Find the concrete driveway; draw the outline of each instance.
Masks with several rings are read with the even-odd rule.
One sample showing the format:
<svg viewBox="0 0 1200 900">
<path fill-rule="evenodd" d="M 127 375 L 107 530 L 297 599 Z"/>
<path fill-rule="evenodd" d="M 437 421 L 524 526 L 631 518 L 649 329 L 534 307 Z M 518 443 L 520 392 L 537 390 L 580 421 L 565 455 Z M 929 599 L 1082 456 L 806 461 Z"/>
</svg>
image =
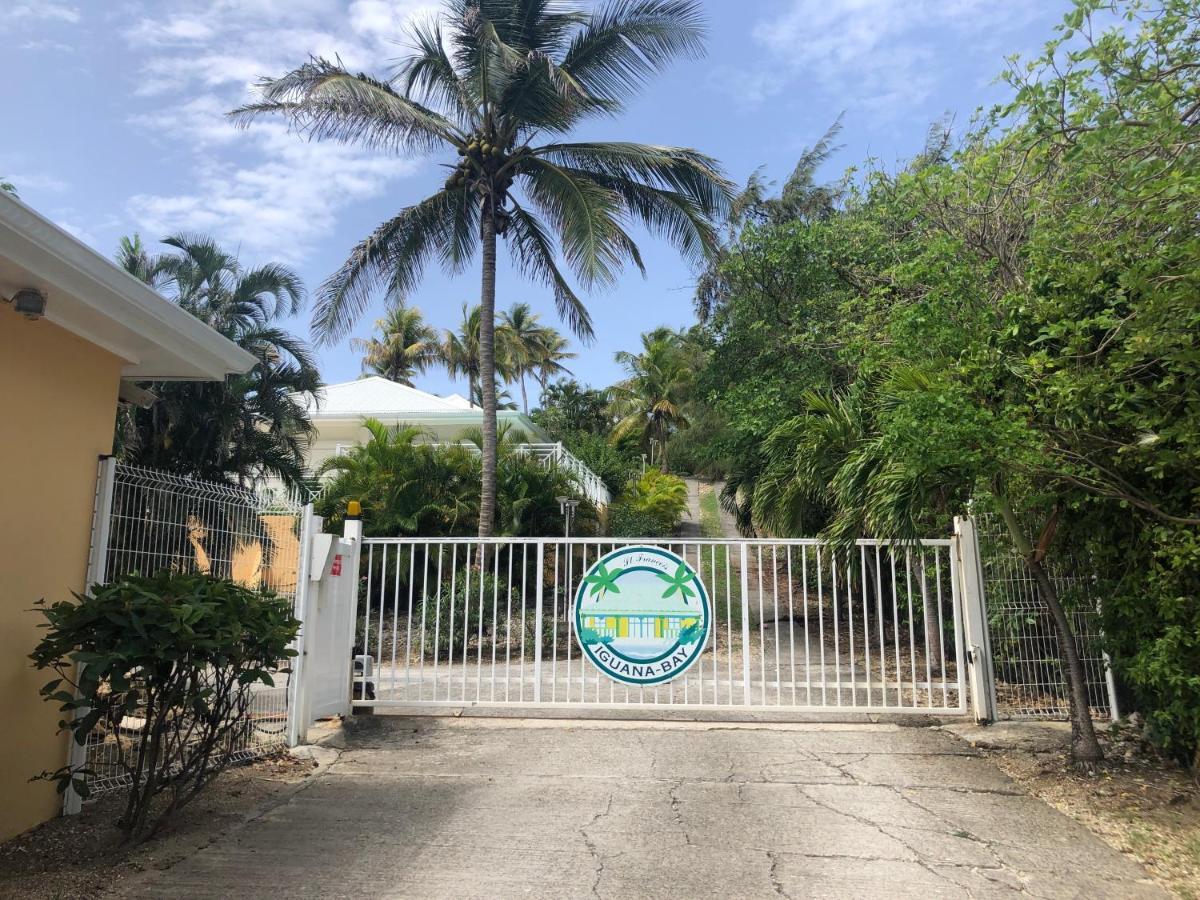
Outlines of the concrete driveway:
<svg viewBox="0 0 1200 900">
<path fill-rule="evenodd" d="M 1164 897 L 1141 869 L 1069 819 L 1022 793 L 997 769 L 946 732 L 889 725 L 804 725 L 380 717 L 359 721 L 338 761 L 287 800 L 169 870 L 150 873 L 125 887 L 127 896 L 207 898 L 324 897 L 566 898 L 819 897 Z"/>
</svg>

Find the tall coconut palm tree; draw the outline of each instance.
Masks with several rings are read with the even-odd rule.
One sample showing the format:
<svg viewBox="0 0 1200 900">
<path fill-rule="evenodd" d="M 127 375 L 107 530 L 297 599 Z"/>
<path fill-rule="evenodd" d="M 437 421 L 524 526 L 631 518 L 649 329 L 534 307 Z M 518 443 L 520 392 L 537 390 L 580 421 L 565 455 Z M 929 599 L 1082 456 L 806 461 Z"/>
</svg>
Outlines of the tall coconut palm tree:
<svg viewBox="0 0 1200 900">
<path fill-rule="evenodd" d="M 471 403 L 482 407 L 482 352 L 481 339 L 483 314 L 480 305 L 471 306 L 464 304 L 462 308 L 462 318 L 457 331 L 446 329 L 437 350 L 439 360 L 452 378 L 465 377 L 468 382 L 468 397 Z M 493 385 L 497 375 L 507 381 L 511 372 L 506 356 L 501 352 L 495 358 L 493 368 Z M 510 344 L 503 324 L 496 329 L 497 348 L 503 350 Z"/>
<path fill-rule="evenodd" d="M 177 304 L 258 358 L 258 362 L 249 372 L 215 383 L 163 382 L 149 385 L 159 399 L 148 409 L 124 410 L 118 425 L 118 445 L 123 458 L 134 463 L 210 479 L 230 479 L 244 484 L 271 475 L 295 485 L 304 481 L 305 444 L 312 431 L 306 407 L 298 397 L 321 388 L 320 375 L 307 345 L 275 324 L 301 312 L 305 293 L 298 275 L 277 263 L 249 269 L 207 237 L 179 234 L 163 241 L 177 252 L 151 256 L 137 239 L 122 241 L 118 262 L 134 275 L 161 289 Z"/>
<path fill-rule="evenodd" d="M 556 332 L 546 332 L 538 347 L 538 355 L 533 370 L 539 385 L 539 402 L 543 402 L 547 387 L 551 378 L 563 374 L 572 374 L 568 368 L 562 364 L 564 360 L 575 358 L 577 354 L 568 350 L 569 343 L 566 338 Z"/>
<path fill-rule="evenodd" d="M 363 369 L 398 383 L 412 387 L 414 376 L 423 372 L 439 359 L 438 336 L 436 330 L 425 322 L 419 308 L 405 306 L 402 302 L 394 302 L 375 324 L 380 337 L 352 340 L 352 346 L 363 353 Z"/>
<path fill-rule="evenodd" d="M 676 56 L 699 57 L 705 29 L 697 0 L 614 0 L 593 11 L 569 0 L 446 0 L 443 15 L 410 30 L 413 51 L 386 80 L 350 72 L 339 62 L 316 57 L 281 77 L 260 81 L 256 100 L 230 113 L 243 126 L 264 116 L 280 115 L 303 137 L 356 143 L 389 152 L 426 155 L 440 149 L 458 154 L 443 185 L 431 196 L 399 211 L 354 248 L 346 262 L 320 289 L 314 312 L 314 331 L 323 342 L 342 338 L 381 284 L 402 297 L 414 290 L 429 260 L 436 257 L 450 273 L 460 273 L 479 254 L 481 258 L 480 383 L 482 387 L 484 438 L 479 534 L 491 535 L 495 509 L 496 433 L 494 374 L 497 243 L 503 238 L 521 272 L 553 289 L 559 313 L 582 340 L 593 336 L 589 313 L 558 267 L 559 252 L 584 288 L 612 284 L 624 262 L 642 268 L 641 254 L 626 229 L 635 220 L 671 241 L 688 260 L 699 265 L 717 244 L 713 218 L 724 212 L 732 192 L 714 160 L 691 149 L 621 142 L 566 142 L 565 135 L 590 117 L 610 117 Z"/>
<path fill-rule="evenodd" d="M 611 435 L 614 442 L 630 434 L 638 435 L 642 446 L 653 451 L 657 447 L 656 462 L 664 472 L 668 470 L 668 442 L 673 433 L 689 424 L 684 409 L 685 398 L 694 378 L 694 370 L 685 351 L 685 336 L 666 328 L 659 328 L 642 335 L 642 349 L 638 354 L 623 351 L 616 353 L 616 361 L 624 366 L 628 377 L 611 388 L 613 412 L 620 417 Z"/>
<path fill-rule="evenodd" d="M 501 313 L 501 323 L 497 331 L 504 330 L 505 347 L 498 347 L 498 352 L 505 358 L 512 378 L 518 381 L 520 386 L 523 412 L 528 415 L 529 410 L 525 377 L 530 374 L 535 374 L 555 356 L 554 363 L 559 370 L 566 371 L 556 360 L 575 356 L 565 351 L 567 341 L 552 327 L 542 325 L 538 317 L 527 303 L 515 303 L 510 309 Z"/>
</svg>

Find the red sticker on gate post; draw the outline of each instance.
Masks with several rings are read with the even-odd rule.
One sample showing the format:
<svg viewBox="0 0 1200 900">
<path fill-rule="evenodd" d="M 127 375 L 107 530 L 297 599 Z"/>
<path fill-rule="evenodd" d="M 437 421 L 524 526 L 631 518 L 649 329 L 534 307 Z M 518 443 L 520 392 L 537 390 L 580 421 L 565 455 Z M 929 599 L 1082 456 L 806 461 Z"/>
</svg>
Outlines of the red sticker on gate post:
<svg viewBox="0 0 1200 900">
<path fill-rule="evenodd" d="M 342 554 L 335 554 L 330 571 L 330 576 L 340 576 L 342 569 Z"/>
</svg>

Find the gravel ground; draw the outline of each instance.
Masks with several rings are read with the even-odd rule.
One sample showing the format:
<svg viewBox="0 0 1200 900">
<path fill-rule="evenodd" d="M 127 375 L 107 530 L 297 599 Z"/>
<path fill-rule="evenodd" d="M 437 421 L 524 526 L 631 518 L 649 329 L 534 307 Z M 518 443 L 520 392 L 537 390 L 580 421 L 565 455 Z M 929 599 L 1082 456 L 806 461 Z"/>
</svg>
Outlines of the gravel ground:
<svg viewBox="0 0 1200 900">
<path fill-rule="evenodd" d="M 306 783 L 315 766 L 312 760 L 300 760 L 283 755 L 260 760 L 225 772 L 154 839 L 139 845 L 124 844 L 114 822 L 122 810 L 122 796 L 115 792 L 86 805 L 79 816 L 56 819 L 0 845 L 0 898 L 42 899 L 102 897 L 116 890 L 133 874 L 166 868 L 199 852 L 230 829 L 248 821 Z"/>
<path fill-rule="evenodd" d="M 951 728 L 971 742 L 1026 791 L 1082 824 L 1106 843 L 1140 862 L 1154 879 L 1175 896 L 1187 900 L 1200 899 L 1200 784 L 1196 776 L 1163 759 L 1142 739 L 1135 727 L 1106 728 L 1100 735 L 1108 759 L 1092 772 L 1076 772 L 1067 760 L 1068 726 L 1064 723 L 1024 722 L 970 729 Z"/>
</svg>

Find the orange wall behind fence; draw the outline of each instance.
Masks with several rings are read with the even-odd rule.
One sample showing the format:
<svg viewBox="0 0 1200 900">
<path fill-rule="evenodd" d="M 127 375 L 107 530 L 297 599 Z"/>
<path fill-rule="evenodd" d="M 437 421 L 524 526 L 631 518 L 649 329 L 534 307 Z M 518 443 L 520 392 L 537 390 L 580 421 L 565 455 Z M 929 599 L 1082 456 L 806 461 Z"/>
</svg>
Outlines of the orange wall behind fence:
<svg viewBox="0 0 1200 900">
<path fill-rule="evenodd" d="M 0 813 L 0 841 L 56 815 L 62 806 L 53 784 L 28 780 L 40 771 L 56 769 L 66 762 L 66 737 L 55 734 L 59 717 L 55 704 L 42 702 L 37 690 L 52 676 L 33 669 L 28 656 L 40 636 L 39 615 L 28 611 L 38 599 L 69 599 L 71 590 L 81 591 L 85 581 L 98 457 L 111 452 L 121 362 L 116 356 L 44 320 L 31 323 L 0 302 L 0 496 Z"/>
</svg>

